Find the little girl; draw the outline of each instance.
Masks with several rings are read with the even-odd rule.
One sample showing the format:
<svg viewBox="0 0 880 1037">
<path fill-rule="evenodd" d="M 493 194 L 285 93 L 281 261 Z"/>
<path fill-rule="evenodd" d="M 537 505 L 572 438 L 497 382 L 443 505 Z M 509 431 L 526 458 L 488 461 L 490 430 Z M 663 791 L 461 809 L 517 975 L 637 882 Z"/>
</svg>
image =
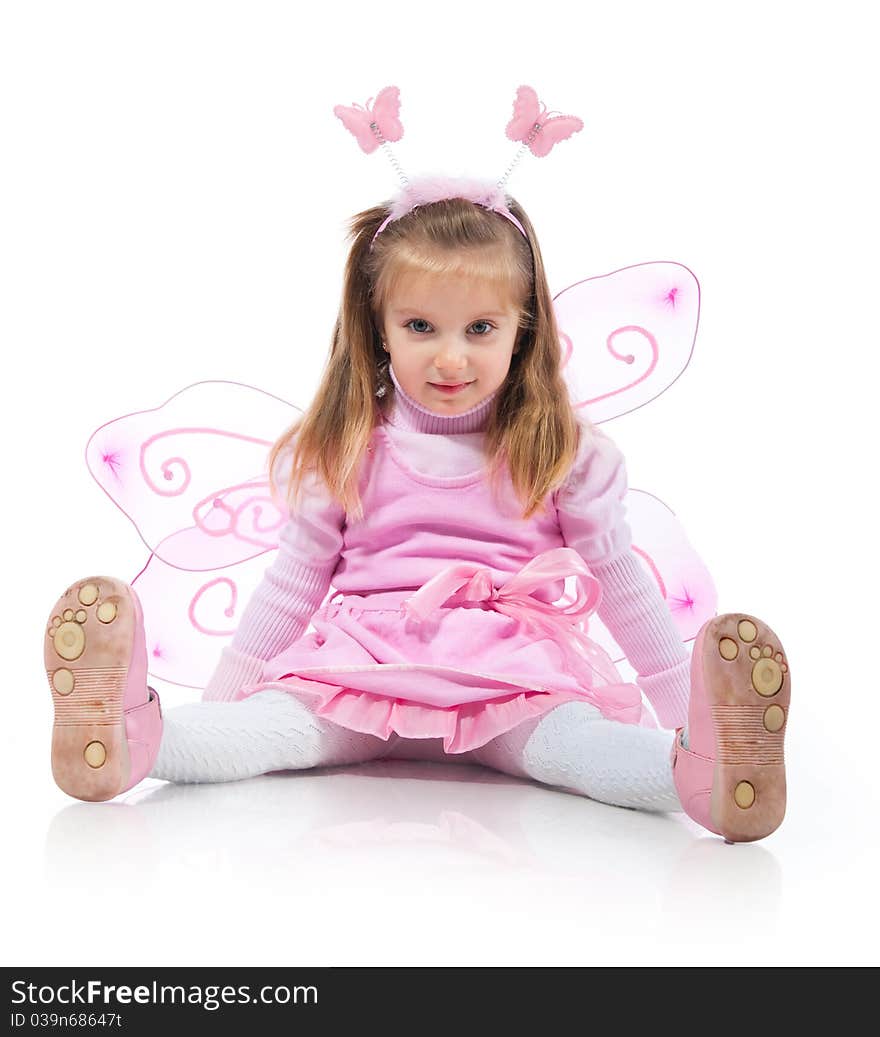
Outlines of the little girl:
<svg viewBox="0 0 880 1037">
<path fill-rule="evenodd" d="M 559 334 L 538 243 L 528 216 L 514 199 L 472 181 L 447 181 L 439 199 L 412 184 L 402 202 L 368 209 L 352 219 L 342 301 L 325 372 L 311 407 L 274 445 L 269 456 L 270 485 L 289 513 L 276 557 L 251 599 L 200 701 L 161 713 L 157 694 L 149 688 L 142 612 L 132 587 L 98 575 L 75 582 L 52 608 L 45 660 L 55 708 L 51 763 L 56 781 L 69 795 L 88 800 L 109 800 L 147 776 L 183 783 L 229 781 L 278 770 L 352 764 L 379 758 L 440 759 L 476 763 L 619 806 L 657 811 L 681 811 L 730 842 L 760 839 L 779 827 L 785 808 L 783 742 L 791 678 L 779 640 L 764 622 L 742 613 L 717 616 L 702 626 L 690 659 L 656 583 L 633 553 L 622 501 L 628 487 L 624 459 L 613 441 L 574 412 L 560 369 Z M 596 610 L 638 674 L 636 685 L 624 681 L 605 652 L 586 635 L 581 622 Z M 576 598 L 563 601 L 566 577 L 574 577 Z"/>
</svg>

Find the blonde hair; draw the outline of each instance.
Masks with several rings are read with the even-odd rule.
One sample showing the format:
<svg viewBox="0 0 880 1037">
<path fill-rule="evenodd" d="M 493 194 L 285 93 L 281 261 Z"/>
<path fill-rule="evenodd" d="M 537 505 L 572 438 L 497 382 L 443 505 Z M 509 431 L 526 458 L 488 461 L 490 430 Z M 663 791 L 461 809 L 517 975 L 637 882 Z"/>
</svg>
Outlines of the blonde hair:
<svg viewBox="0 0 880 1037">
<path fill-rule="evenodd" d="M 505 467 L 523 506 L 523 519 L 544 506 L 548 494 L 563 482 L 576 456 L 580 432 L 592 427 L 575 414 L 561 372 L 559 335 L 540 250 L 529 218 L 513 198 L 507 204 L 526 232 L 528 240 L 506 218 L 466 199 L 453 198 L 422 205 L 389 224 L 369 249 L 374 234 L 388 213 L 387 206 L 372 207 L 355 215 L 347 224 L 351 247 L 346 263 L 342 299 L 321 381 L 310 407 L 277 439 L 269 454 L 270 486 L 277 493 L 273 472 L 280 453 L 293 447 L 287 502 L 291 507 L 307 472 L 316 472 L 350 516 L 363 517 L 358 485 L 361 464 L 375 427 L 392 404 L 394 389 L 389 379 L 384 396 L 376 397 L 384 355 L 380 331 L 386 305 L 402 277 L 411 274 L 460 277 L 495 286 L 518 312 L 517 351 L 512 356 L 509 372 L 488 414 L 484 440 L 488 471 L 494 485 Z"/>
</svg>

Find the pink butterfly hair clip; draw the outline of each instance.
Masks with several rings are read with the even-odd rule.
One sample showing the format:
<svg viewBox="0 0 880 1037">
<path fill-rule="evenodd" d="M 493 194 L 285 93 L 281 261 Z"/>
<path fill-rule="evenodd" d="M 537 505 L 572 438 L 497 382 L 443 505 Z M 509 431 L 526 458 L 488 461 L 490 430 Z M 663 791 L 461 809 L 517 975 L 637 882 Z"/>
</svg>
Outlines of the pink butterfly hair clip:
<svg viewBox="0 0 880 1037">
<path fill-rule="evenodd" d="M 518 88 L 514 104 L 513 118 L 506 125 L 506 135 L 510 140 L 522 142 L 520 148 L 498 185 L 502 187 L 527 147 L 537 157 L 546 157 L 555 145 L 583 129 L 584 123 L 578 116 L 548 113 L 545 105 L 539 101 L 536 91 L 531 86 L 523 85 Z"/>
<path fill-rule="evenodd" d="M 367 154 L 372 154 L 381 144 L 403 183 L 408 181 L 387 142 L 397 142 L 403 137 L 403 127 L 399 118 L 400 104 L 399 89 L 395 86 L 387 86 L 380 91 L 371 107 L 372 98 L 367 100 L 365 107 L 353 102 L 352 106 L 336 105 L 333 110 L 335 114 L 355 137 L 362 150 Z"/>
</svg>

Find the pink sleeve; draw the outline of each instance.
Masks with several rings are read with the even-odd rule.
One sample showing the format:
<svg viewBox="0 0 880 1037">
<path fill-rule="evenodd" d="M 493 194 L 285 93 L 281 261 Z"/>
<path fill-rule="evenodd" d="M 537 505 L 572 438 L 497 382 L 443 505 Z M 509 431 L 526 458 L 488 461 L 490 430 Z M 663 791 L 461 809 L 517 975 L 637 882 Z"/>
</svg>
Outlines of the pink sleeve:
<svg viewBox="0 0 880 1037">
<path fill-rule="evenodd" d="M 690 685 L 689 657 L 659 587 L 631 549 L 632 537 L 623 502 L 629 488 L 625 460 L 617 445 L 605 434 L 596 429 L 592 434 L 583 434 L 578 456 L 567 481 L 557 494 L 557 513 L 566 545 L 578 551 L 602 586 L 602 597 L 597 614 L 638 673 L 637 681 L 664 727 L 676 727 L 686 724 Z"/>
<path fill-rule="evenodd" d="M 578 551 L 589 565 L 610 560 L 628 549 L 631 543 L 631 533 L 625 518 L 624 498 L 628 488 L 626 467 L 622 453 L 612 439 L 599 430 L 582 428 L 576 459 L 565 482 L 556 492 L 556 506 L 561 530 L 566 544 Z"/>
<path fill-rule="evenodd" d="M 248 602 L 232 640 L 222 651 L 220 660 L 202 696 L 206 700 L 229 700 L 240 687 L 261 680 L 264 662 L 279 653 L 304 633 L 312 616 L 327 595 L 343 546 L 344 509 L 330 494 L 323 482 L 313 475 L 304 480 L 302 493 L 281 532 L 277 554 Z M 285 464 L 289 464 L 289 454 L 281 453 L 276 472 L 283 473 Z M 286 493 L 287 479 L 280 473 L 277 480 L 282 494 Z M 277 503 L 286 510 L 287 506 L 283 499 Z"/>
</svg>

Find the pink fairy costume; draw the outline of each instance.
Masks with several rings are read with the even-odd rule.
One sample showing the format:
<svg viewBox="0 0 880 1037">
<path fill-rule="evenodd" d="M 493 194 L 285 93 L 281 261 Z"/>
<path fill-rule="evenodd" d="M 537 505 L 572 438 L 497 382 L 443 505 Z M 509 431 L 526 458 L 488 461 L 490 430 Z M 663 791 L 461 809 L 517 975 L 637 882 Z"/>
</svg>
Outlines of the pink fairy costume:
<svg viewBox="0 0 880 1037">
<path fill-rule="evenodd" d="M 276 437 L 278 397 L 230 383 L 200 382 L 155 408 L 110 422 L 92 435 L 87 450 L 88 466 L 108 495 L 132 518 L 152 554 L 130 588 L 104 576 L 79 581 L 56 602 L 47 632 L 46 663 L 56 709 L 52 766 L 60 785 L 82 799 L 112 798 L 146 773 L 172 781 L 229 780 L 280 768 L 331 765 L 417 752 L 439 739 L 445 753 L 621 805 L 684 810 L 730 842 L 762 838 L 780 824 L 786 803 L 782 743 L 789 705 L 789 673 L 779 639 L 765 623 L 745 613 L 714 616 L 715 587 L 671 510 L 652 494 L 628 488 L 624 459 L 612 440 L 594 426 L 650 402 L 679 377 L 693 350 L 699 307 L 699 285 L 680 263 L 646 263 L 575 283 L 553 298 L 564 374 L 576 413 L 589 413 L 569 475 L 529 520 L 507 475 L 496 498 L 485 467 L 484 429 L 494 396 L 455 417 L 428 412 L 405 393 L 389 365 L 393 396 L 379 418 L 358 475 L 363 518 L 349 517 L 320 481 L 308 477 L 292 512 L 254 472 L 259 451 Z M 381 90 L 373 106 L 333 109 L 366 153 L 384 147 L 405 184 L 371 238 L 418 206 L 460 197 L 498 213 L 530 239 L 501 188 L 525 148 L 540 158 L 584 126 L 576 116 L 548 114 L 531 87 L 521 86 L 505 133 L 522 148 L 500 182 L 429 177 L 408 183 L 387 145 L 402 138 L 397 87 Z M 161 715 L 154 690 L 142 685 L 146 651 L 152 675 L 204 690 L 203 701 Z M 94 686 L 101 685 L 115 727 L 94 732 Z M 282 486 L 291 471 L 291 453 L 280 452 L 274 482 Z M 276 556 L 257 584 L 253 562 L 277 547 Z M 636 672 L 635 684 L 625 681 L 614 665 L 625 656 Z M 129 667 L 101 669 L 104 647 Z M 92 628 L 86 603 L 98 601 L 96 616 L 108 629 Z M 392 389 L 378 363 L 376 396 Z M 684 645 L 697 636 L 692 659 Z"/>
<path fill-rule="evenodd" d="M 404 392 L 390 368 L 395 394 L 390 417 L 376 428 L 359 483 L 365 518 L 349 522 L 340 507 L 316 482 L 282 534 L 278 559 L 253 597 L 205 697 L 238 699 L 274 686 L 310 702 L 316 713 L 342 726 L 386 739 L 394 732 L 408 738 L 442 737 L 446 752 L 463 753 L 568 700 L 588 701 L 611 719 L 654 727 L 637 685 L 625 682 L 604 650 L 578 627 L 598 606 L 603 589 L 589 568 L 627 557 L 631 537 L 621 501 L 627 487 L 623 458 L 610 438 L 584 430 L 575 464 L 549 507 L 526 520 L 508 478 L 496 502 L 480 459 L 481 433 L 493 396 L 461 415 L 441 416 L 425 410 Z M 661 600 L 660 623 L 646 612 L 640 639 L 654 648 L 646 673 L 665 671 L 656 699 L 664 722 L 682 721 L 686 711 L 688 655 Z M 298 635 L 263 661 L 261 679 L 243 685 L 238 661 L 272 650 L 273 632 L 297 630 L 332 586 L 339 592 L 311 617 L 316 632 Z M 568 576 L 575 576 L 579 600 L 559 603 Z M 618 580 L 611 589 L 626 598 L 640 582 Z M 458 471 L 442 476 L 443 452 Z M 616 633 L 623 643 L 632 638 L 620 623 Z"/>
<path fill-rule="evenodd" d="M 632 536 L 624 517 L 625 469 L 619 451 L 605 435 L 584 429 L 575 466 L 545 508 L 526 521 L 508 475 L 497 498 L 486 474 L 482 450 L 474 449 L 471 463 L 450 474 L 438 474 L 436 456 L 453 438 L 480 433 L 494 396 L 459 416 L 438 416 L 410 400 L 389 368 L 395 390 L 394 411 L 375 428 L 358 486 L 365 517 L 354 521 L 316 485 L 309 503 L 282 532 L 277 565 L 266 574 L 206 690 L 206 699 L 242 698 L 275 685 L 312 703 L 316 713 L 346 728 L 380 737 L 442 738 L 445 751 L 462 754 L 566 701 L 588 701 L 608 718 L 654 727 L 654 719 L 643 707 L 640 687 L 623 680 L 606 651 L 586 634 L 587 619 L 600 603 L 604 588 L 589 566 L 613 560 L 621 562 L 608 578 L 620 607 L 607 610 L 618 643 L 628 648 L 649 685 L 661 724 L 683 723 L 688 696 L 687 655 L 664 603 L 629 550 Z M 502 186 L 526 147 L 539 158 L 584 126 L 577 116 L 549 114 L 530 87 L 520 86 L 506 133 L 522 147 L 499 183 L 426 176 L 410 184 L 387 145 L 403 136 L 398 88 L 385 87 L 371 104 L 333 109 L 366 154 L 383 145 L 404 185 L 371 239 L 415 207 L 450 197 L 463 197 L 500 214 L 529 236 L 507 205 Z M 573 600 L 560 601 L 570 576 L 577 591 Z M 633 619 L 631 598 L 650 599 Z M 340 593 L 319 608 L 331 585 Z M 316 632 L 303 635 L 310 617 Z"/>
<path fill-rule="evenodd" d="M 295 515 L 269 490 L 264 453 L 297 409 L 273 394 L 231 382 L 201 382 L 173 395 L 164 405 L 107 422 L 90 437 L 86 453 L 90 470 L 106 493 L 134 523 L 151 554 L 132 582 L 144 606 L 151 675 L 174 684 L 203 689 L 205 700 L 227 701 L 280 679 L 332 716 L 382 732 L 439 730 L 446 744 L 460 748 L 565 700 L 592 702 L 607 716 L 642 724 L 653 722 L 612 663 L 626 657 L 662 728 L 683 724 L 688 700 L 688 648 L 703 621 L 715 613 L 715 585 L 672 510 L 651 492 L 628 489 L 622 454 L 597 425 L 649 403 L 677 380 L 692 355 L 699 313 L 699 282 L 681 263 L 645 263 L 574 283 L 552 298 L 561 349 L 560 365 L 575 412 L 591 422 L 568 480 L 530 521 L 523 522 L 508 479 L 496 501 L 483 477 L 482 430 L 493 398 L 456 417 L 436 415 L 395 391 L 394 410 L 374 433 L 359 488 L 368 508 L 362 523 L 348 522 L 339 504 L 308 478 Z M 520 86 L 506 134 L 522 146 L 500 182 L 427 176 L 403 185 L 372 237 L 419 205 L 458 196 L 499 214 L 529 239 L 501 187 L 525 149 L 540 157 L 584 125 L 574 116 L 549 116 L 531 88 Z M 381 90 L 372 108 L 336 106 L 336 113 L 367 153 L 402 137 L 397 87 Z M 440 624 L 439 650 L 456 652 L 462 668 L 439 663 L 425 643 Z M 445 644 L 464 623 L 482 625 L 481 637 L 450 649 Z M 283 485 L 292 457 L 279 454 L 274 484 Z M 572 602 L 555 603 L 568 577 L 578 594 Z M 311 619 L 333 626 L 300 643 Z M 393 388 L 377 365 L 377 397 Z M 276 555 L 268 571 L 258 563 L 267 551 Z M 332 584 L 343 600 L 325 601 Z M 379 625 L 394 615 L 394 633 Z"/>
</svg>

